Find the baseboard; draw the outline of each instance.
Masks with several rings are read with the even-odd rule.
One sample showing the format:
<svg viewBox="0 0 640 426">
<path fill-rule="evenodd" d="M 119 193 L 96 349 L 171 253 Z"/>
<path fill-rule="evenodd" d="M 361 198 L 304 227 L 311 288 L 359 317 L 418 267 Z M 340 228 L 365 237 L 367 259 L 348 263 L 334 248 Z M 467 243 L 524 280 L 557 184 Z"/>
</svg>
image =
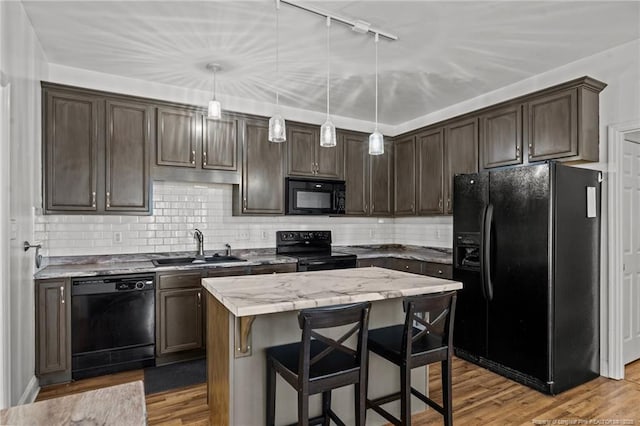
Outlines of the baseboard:
<svg viewBox="0 0 640 426">
<path fill-rule="evenodd" d="M 23 393 L 18 401 L 17 405 L 22 405 L 32 403 L 34 402 L 39 392 L 40 388 L 38 380 L 34 374 L 29 382 L 26 387 Z"/>
</svg>

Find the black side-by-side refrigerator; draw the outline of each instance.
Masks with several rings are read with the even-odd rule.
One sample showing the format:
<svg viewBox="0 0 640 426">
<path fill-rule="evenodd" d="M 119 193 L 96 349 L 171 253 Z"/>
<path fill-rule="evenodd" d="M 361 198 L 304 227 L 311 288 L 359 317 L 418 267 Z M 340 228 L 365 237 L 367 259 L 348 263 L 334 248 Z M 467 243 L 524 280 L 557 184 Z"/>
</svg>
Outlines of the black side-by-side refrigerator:
<svg viewBox="0 0 640 426">
<path fill-rule="evenodd" d="M 550 162 L 537 165 L 500 169 L 482 173 L 458 175 L 454 177 L 454 279 L 463 282 L 464 287 L 458 294 L 454 333 L 456 355 L 545 393 L 556 394 L 599 376 L 599 286 L 600 264 L 600 172 Z"/>
</svg>

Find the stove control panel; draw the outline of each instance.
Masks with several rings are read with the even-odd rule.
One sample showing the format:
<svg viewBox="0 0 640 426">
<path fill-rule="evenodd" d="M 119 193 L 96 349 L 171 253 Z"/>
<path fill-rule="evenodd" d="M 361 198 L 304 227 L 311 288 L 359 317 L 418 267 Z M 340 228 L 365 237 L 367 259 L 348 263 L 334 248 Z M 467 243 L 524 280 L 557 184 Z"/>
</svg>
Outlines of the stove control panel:
<svg viewBox="0 0 640 426">
<path fill-rule="evenodd" d="M 277 242 L 284 242 L 288 243 L 299 242 L 314 242 L 331 243 L 331 231 L 276 231 L 276 238 Z"/>
</svg>

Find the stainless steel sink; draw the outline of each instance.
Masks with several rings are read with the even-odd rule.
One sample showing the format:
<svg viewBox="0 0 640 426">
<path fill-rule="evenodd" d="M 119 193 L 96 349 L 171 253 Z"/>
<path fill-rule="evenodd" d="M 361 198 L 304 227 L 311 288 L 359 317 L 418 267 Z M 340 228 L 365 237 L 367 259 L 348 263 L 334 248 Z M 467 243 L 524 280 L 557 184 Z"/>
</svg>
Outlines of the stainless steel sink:
<svg viewBox="0 0 640 426">
<path fill-rule="evenodd" d="M 246 260 L 233 256 L 217 255 L 216 255 L 204 257 L 205 258 L 189 257 L 181 257 L 171 258 L 157 259 L 153 259 L 152 262 L 155 266 L 188 265 L 191 264 L 210 264 L 214 263 L 237 262 L 245 262 Z"/>
</svg>

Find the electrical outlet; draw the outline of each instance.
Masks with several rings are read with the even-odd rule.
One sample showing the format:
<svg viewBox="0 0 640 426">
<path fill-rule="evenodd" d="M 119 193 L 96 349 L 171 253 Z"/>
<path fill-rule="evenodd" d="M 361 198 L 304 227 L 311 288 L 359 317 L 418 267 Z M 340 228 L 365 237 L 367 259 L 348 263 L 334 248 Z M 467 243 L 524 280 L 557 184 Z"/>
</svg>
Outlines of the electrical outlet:
<svg viewBox="0 0 640 426">
<path fill-rule="evenodd" d="M 435 234 L 436 239 L 440 240 L 439 239 L 441 238 L 441 234 L 439 229 L 436 229 Z"/>
<path fill-rule="evenodd" d="M 267 232 L 265 231 L 261 231 L 261 238 L 262 240 L 266 240 L 267 238 Z"/>
<path fill-rule="evenodd" d="M 240 240 L 249 240 L 249 231 L 238 231 L 237 235 L 237 239 Z"/>
<path fill-rule="evenodd" d="M 123 243 L 122 242 L 122 232 L 119 231 L 115 231 L 113 235 L 113 242 L 117 244 Z"/>
<path fill-rule="evenodd" d="M 374 229 L 370 229 L 369 232 L 369 234 L 370 238 L 374 238 L 375 236 L 375 231 Z"/>
</svg>

